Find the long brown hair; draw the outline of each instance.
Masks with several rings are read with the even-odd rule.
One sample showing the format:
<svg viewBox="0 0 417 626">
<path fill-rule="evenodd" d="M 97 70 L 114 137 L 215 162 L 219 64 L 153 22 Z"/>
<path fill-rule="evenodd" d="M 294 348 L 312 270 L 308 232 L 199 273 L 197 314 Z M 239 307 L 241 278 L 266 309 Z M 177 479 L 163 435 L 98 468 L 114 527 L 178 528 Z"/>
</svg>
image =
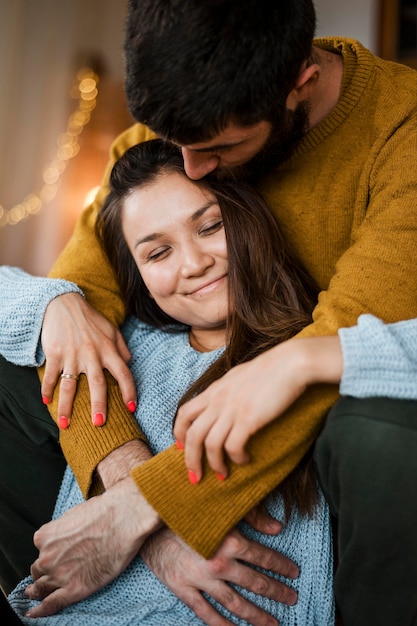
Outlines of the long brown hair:
<svg viewBox="0 0 417 626">
<path fill-rule="evenodd" d="M 317 300 L 317 289 L 312 279 L 291 250 L 262 196 L 254 189 L 234 180 L 218 180 L 214 172 L 200 181 L 192 181 L 212 193 L 217 199 L 221 210 L 226 236 L 228 256 L 228 286 L 230 315 L 227 324 L 227 340 L 225 350 L 216 362 L 194 383 L 181 400 L 182 404 L 205 389 L 235 365 L 249 360 L 275 345 L 292 337 L 311 321 L 311 314 Z M 181 151 L 174 146 L 157 139 L 130 148 L 114 166 L 110 179 L 110 192 L 98 215 L 97 231 L 116 274 L 129 312 L 150 325 L 171 330 L 178 323 L 162 311 L 149 295 L 124 239 L 121 225 L 124 199 L 133 189 L 150 183 L 163 173 L 175 171 L 185 175 Z M 288 512 L 294 504 L 301 512 L 311 512 L 315 502 L 315 479 L 309 461 L 305 461 L 279 486 Z"/>
</svg>

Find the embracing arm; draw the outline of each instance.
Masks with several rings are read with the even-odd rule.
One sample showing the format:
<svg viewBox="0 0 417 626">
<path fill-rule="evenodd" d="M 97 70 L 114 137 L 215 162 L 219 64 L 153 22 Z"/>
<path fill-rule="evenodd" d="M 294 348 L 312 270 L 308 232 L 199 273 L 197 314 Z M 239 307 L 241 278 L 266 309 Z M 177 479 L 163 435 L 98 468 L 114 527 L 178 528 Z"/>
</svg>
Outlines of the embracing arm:
<svg viewBox="0 0 417 626">
<path fill-rule="evenodd" d="M 299 334 L 299 338 L 335 335 L 340 328 L 354 326 L 362 313 L 370 313 L 388 323 L 417 317 L 417 270 L 415 262 L 415 246 L 416 228 L 414 210 L 417 194 L 415 163 L 416 128 L 414 115 L 376 152 L 370 173 L 366 214 L 356 215 L 349 248 L 341 252 L 333 274 L 321 294 L 313 316 L 314 321 Z M 196 485 L 188 484 L 183 452 L 173 447 L 131 472 L 143 494 L 169 526 L 197 551 L 206 557 L 211 555 L 224 535 L 246 511 L 286 477 L 313 443 L 322 426 L 326 414 L 338 396 L 338 385 L 313 385 L 306 390 L 298 400 L 276 420 L 254 435 L 247 447 L 252 463 L 238 467 L 230 464 L 228 479 L 221 482 L 205 465 L 203 481 Z M 240 366 L 241 375 L 234 378 L 234 390 L 228 392 L 234 399 L 227 407 L 238 413 L 247 411 L 247 389 L 255 389 L 252 402 L 257 400 L 251 363 Z M 204 406 L 200 411 L 209 411 L 221 402 L 214 385 L 202 394 Z M 263 382 L 263 367 L 259 366 L 258 381 Z M 280 393 L 281 380 L 276 380 L 276 394 Z M 260 366 L 267 356 L 262 355 L 259 359 Z M 341 212 L 339 220 L 346 219 Z M 197 398 L 189 403 L 202 401 Z"/>
</svg>

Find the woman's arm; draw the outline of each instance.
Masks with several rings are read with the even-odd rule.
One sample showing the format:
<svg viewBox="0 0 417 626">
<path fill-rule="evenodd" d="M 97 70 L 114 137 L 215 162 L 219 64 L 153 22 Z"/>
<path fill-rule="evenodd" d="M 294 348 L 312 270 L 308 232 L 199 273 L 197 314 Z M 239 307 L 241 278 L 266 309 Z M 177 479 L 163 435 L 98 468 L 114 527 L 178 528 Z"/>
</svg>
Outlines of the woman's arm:
<svg viewBox="0 0 417 626">
<path fill-rule="evenodd" d="M 201 394 L 179 409 L 174 428 L 174 435 L 185 449 L 185 464 L 199 481 L 202 477 L 202 461 L 204 452 L 211 468 L 225 478 L 228 474 L 226 455 L 235 464 L 245 464 L 251 460 L 245 448 L 251 436 L 281 415 L 300 397 L 309 386 L 318 383 L 339 383 L 342 375 L 342 354 L 338 335 L 330 337 L 298 338 L 289 340 L 276 346 L 249 362 L 233 368 L 206 391 L 211 395 Z M 240 390 L 239 406 L 236 405 L 235 390 L 242 375 L 247 383 Z M 210 411 L 203 410 L 210 403 Z M 243 412 L 241 407 L 246 406 L 247 410 Z"/>
<path fill-rule="evenodd" d="M 361 315 L 356 326 L 340 329 L 338 335 L 326 337 L 314 337 L 294 339 L 279 345 L 253 361 L 248 367 L 252 368 L 251 385 L 242 389 L 243 401 L 251 409 L 245 415 L 238 411 L 232 397 L 228 397 L 235 377 L 239 376 L 239 367 L 233 369 L 217 383 L 217 398 L 222 398 L 222 411 L 209 414 L 201 411 L 206 402 L 198 397 L 178 412 L 174 430 L 175 437 L 185 446 L 185 461 L 188 469 L 201 478 L 202 472 L 201 464 L 204 451 L 211 469 L 227 477 L 225 454 L 235 463 L 242 464 L 250 460 L 245 447 L 251 436 L 282 413 L 311 385 L 318 383 L 340 383 L 339 389 L 341 394 L 357 397 L 385 397 L 417 400 L 417 319 L 390 324 L 385 324 L 379 319 L 371 315 Z M 257 400 L 253 403 L 255 392 Z"/>
<path fill-rule="evenodd" d="M 363 315 L 358 318 L 358 323 L 355 327 L 339 329 L 339 334 L 343 356 L 343 374 L 340 387 L 341 394 L 353 396 L 358 398 L 369 397 L 384 397 L 413 400 L 417 400 L 417 319 L 413 319 L 390 324 L 386 324 L 381 320 L 371 315 Z"/>
</svg>

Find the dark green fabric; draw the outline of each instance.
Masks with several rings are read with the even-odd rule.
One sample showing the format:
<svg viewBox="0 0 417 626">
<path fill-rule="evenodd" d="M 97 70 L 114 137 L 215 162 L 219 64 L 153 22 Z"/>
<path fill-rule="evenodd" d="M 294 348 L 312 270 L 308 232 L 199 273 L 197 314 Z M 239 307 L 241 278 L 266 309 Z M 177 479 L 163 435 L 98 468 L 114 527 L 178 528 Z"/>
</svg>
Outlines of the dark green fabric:
<svg viewBox="0 0 417 626">
<path fill-rule="evenodd" d="M 30 566 L 37 556 L 37 551 L 32 541 L 33 533 L 44 523 L 50 520 L 66 464 L 58 443 L 58 430 L 41 399 L 39 379 L 35 368 L 19 367 L 12 365 L 0 357 L 0 585 L 7 595 L 18 581 L 29 573 Z"/>
<path fill-rule="evenodd" d="M 14 612 L 10 606 L 5 596 L 0 589 L 0 612 L 1 624 L 5 623 L 7 626 L 11 626 L 23 624 L 23 623 L 20 619 Z"/>
<path fill-rule="evenodd" d="M 320 482 L 338 523 L 338 564 L 335 580 L 336 601 L 341 612 L 343 626 L 415 626 L 417 622 L 417 402 L 375 398 L 361 400 L 347 397 L 341 399 L 331 410 L 322 433 L 316 442 L 315 459 Z"/>
</svg>

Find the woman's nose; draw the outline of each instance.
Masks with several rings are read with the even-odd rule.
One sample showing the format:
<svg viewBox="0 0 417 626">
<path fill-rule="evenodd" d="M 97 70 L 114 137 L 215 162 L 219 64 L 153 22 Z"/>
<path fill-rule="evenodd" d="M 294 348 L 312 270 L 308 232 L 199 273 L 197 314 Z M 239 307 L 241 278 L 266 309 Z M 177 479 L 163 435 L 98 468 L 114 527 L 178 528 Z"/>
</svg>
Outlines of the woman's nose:
<svg viewBox="0 0 417 626">
<path fill-rule="evenodd" d="M 213 171 L 218 167 L 220 158 L 215 154 L 208 152 L 201 153 L 183 147 L 182 152 L 184 163 L 184 168 L 188 177 L 193 180 L 199 180 L 209 173 Z"/>
<path fill-rule="evenodd" d="M 185 277 L 199 276 L 205 273 L 206 270 L 213 265 L 214 259 L 212 255 L 202 250 L 197 246 L 190 245 L 185 249 L 183 249 L 183 253 L 181 269 L 182 276 Z"/>
</svg>

